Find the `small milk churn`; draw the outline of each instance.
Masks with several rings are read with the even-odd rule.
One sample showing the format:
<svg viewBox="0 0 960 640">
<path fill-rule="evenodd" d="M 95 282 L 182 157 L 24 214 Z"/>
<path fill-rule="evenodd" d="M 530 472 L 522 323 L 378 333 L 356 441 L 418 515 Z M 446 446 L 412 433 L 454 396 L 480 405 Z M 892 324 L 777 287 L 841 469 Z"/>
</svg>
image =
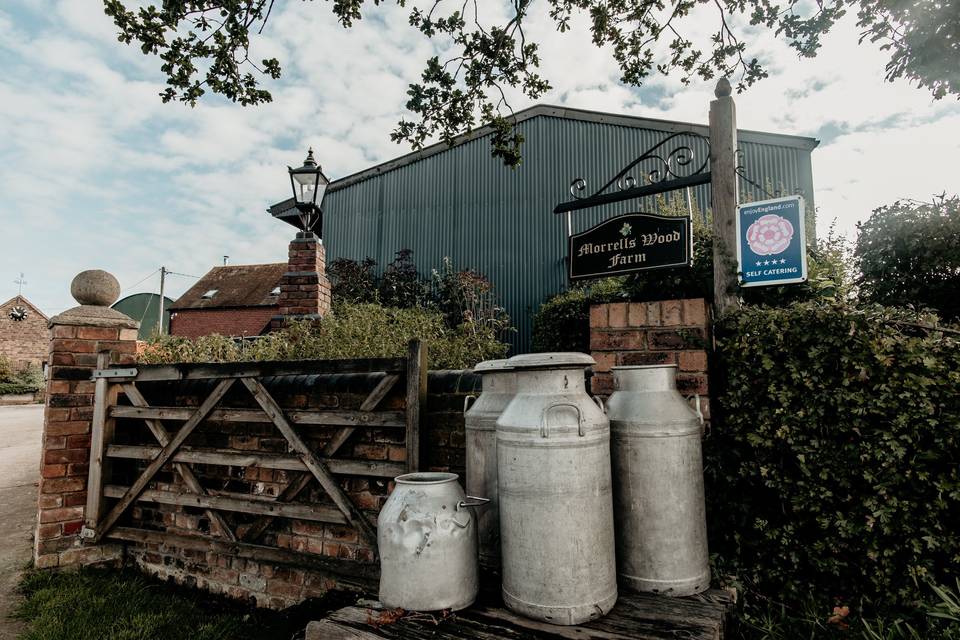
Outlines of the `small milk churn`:
<svg viewBox="0 0 960 640">
<path fill-rule="evenodd" d="M 420 472 L 401 475 L 395 479 L 396 486 L 381 510 L 378 519 L 378 544 L 381 561 L 380 600 L 386 607 L 420 611 L 429 611 L 446 609 L 459 610 L 471 605 L 478 594 L 477 532 L 475 516 L 470 508 L 487 503 L 485 499 L 467 498 L 457 481 L 457 474 Z"/>
<path fill-rule="evenodd" d="M 473 370 L 482 377 L 482 392 L 478 398 L 469 395 L 465 402 L 466 468 L 466 492 L 472 495 L 484 496 L 490 500 L 490 504 L 478 512 L 479 549 L 481 566 L 499 570 L 499 512 L 497 484 L 496 421 L 514 396 L 515 388 L 514 375 L 504 360 L 489 360 L 477 364 Z"/>
<path fill-rule="evenodd" d="M 606 404 L 611 424 L 611 445 L 617 542 L 618 577 L 623 585 L 640 591 L 675 596 L 691 595 L 706 590 L 710 580 L 708 558 L 701 448 L 702 416 L 692 409 L 676 388 L 676 365 L 613 367 L 615 390 Z"/>
<path fill-rule="evenodd" d="M 502 594 L 506 607 L 519 614 L 559 625 L 574 625 L 602 616 L 611 610 L 617 599 L 610 467 L 609 424 L 605 415 L 585 392 L 584 368 L 596 363 L 590 356 L 579 352 L 518 355 L 508 360 L 516 375 L 516 394 L 497 422 L 497 447 L 502 569 Z"/>
</svg>

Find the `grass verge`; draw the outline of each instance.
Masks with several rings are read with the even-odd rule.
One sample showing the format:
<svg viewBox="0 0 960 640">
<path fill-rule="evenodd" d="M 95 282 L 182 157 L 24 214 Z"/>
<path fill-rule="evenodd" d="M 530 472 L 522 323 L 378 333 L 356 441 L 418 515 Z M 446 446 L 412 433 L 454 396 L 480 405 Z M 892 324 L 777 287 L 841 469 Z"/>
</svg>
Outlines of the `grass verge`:
<svg viewBox="0 0 960 640">
<path fill-rule="evenodd" d="M 18 588 L 25 599 L 12 615 L 30 625 L 18 640 L 165 640 L 186 638 L 190 640 L 283 640 L 297 636 L 310 620 L 319 619 L 331 610 L 349 605 L 356 596 L 334 591 L 321 599 L 309 601 L 281 612 L 254 609 L 233 601 L 190 589 L 173 586 L 145 576 L 130 569 L 119 570 L 85 568 L 74 571 L 50 572 L 33 570 L 26 572 Z"/>
</svg>

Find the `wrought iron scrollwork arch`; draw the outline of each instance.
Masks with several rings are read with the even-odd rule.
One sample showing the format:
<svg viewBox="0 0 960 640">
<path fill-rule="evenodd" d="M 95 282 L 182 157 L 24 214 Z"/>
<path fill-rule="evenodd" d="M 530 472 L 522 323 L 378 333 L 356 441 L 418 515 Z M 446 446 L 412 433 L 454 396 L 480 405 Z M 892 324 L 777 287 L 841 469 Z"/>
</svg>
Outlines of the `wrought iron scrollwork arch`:
<svg viewBox="0 0 960 640">
<path fill-rule="evenodd" d="M 575 178 L 571 183 L 569 189 L 571 196 L 576 200 L 589 200 L 605 194 L 614 187 L 620 191 L 628 191 L 637 187 L 638 179 L 635 174 L 644 175 L 651 185 L 663 184 L 666 191 L 670 188 L 667 183 L 675 179 L 689 179 L 701 174 L 707 175 L 707 168 L 709 161 L 709 139 L 704 135 L 691 131 L 682 131 L 670 135 L 646 151 L 626 166 L 615 176 L 590 196 L 583 195 L 587 188 L 587 180 L 582 177 Z M 695 141 L 699 141 L 707 148 L 702 160 L 697 164 L 697 152 L 693 145 Z M 635 171 L 645 163 L 652 163 L 652 167 L 640 172 Z M 681 139 L 681 144 L 669 150 L 670 142 Z"/>
</svg>

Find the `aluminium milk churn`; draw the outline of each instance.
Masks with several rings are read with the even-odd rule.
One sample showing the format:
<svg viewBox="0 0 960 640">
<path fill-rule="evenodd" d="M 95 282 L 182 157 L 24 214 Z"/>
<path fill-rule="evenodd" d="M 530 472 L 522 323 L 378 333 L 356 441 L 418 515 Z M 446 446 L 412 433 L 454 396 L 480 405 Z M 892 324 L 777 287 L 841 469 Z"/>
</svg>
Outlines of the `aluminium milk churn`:
<svg viewBox="0 0 960 640">
<path fill-rule="evenodd" d="M 381 560 L 380 600 L 387 607 L 418 611 L 459 610 L 472 604 L 478 593 L 478 574 L 476 517 L 471 508 L 487 503 L 484 499 L 467 497 L 458 483 L 456 474 L 446 473 L 418 472 L 395 477 L 395 488 L 382 508 L 378 518 L 378 543 Z"/>
<path fill-rule="evenodd" d="M 606 404 L 611 426 L 611 447 L 615 509 L 618 576 L 623 585 L 636 590 L 674 596 L 692 595 L 708 589 L 710 578 L 708 558 L 701 448 L 702 417 L 690 407 L 676 387 L 676 365 L 613 367 L 615 390 Z"/>
<path fill-rule="evenodd" d="M 478 511 L 479 554 L 481 567 L 499 570 L 500 543 L 496 443 L 496 421 L 514 396 L 515 386 L 514 375 L 504 360 L 488 360 L 475 365 L 473 371 L 482 377 L 482 391 L 479 397 L 468 396 L 465 403 L 466 465 L 466 490 L 468 494 L 487 497 L 490 501 L 489 505 Z M 471 406 L 470 399 L 475 399 Z"/>
<path fill-rule="evenodd" d="M 547 353 L 516 356 L 508 360 L 516 376 L 516 394 L 497 422 L 497 448 L 501 538 L 502 594 L 506 606 L 516 613 L 553 624 L 575 625 L 608 613 L 617 600 L 608 419 L 585 391 L 584 369 L 596 362 L 583 353 Z"/>
</svg>

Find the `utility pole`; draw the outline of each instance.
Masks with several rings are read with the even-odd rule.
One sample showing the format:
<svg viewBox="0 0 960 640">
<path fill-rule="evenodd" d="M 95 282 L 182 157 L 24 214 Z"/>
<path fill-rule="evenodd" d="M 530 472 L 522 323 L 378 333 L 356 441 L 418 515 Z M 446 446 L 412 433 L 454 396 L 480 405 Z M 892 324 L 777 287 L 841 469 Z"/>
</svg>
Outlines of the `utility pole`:
<svg viewBox="0 0 960 640">
<path fill-rule="evenodd" d="M 714 239 L 713 254 L 714 300 L 714 311 L 717 318 L 729 311 L 740 308 L 736 290 L 737 285 L 736 246 L 736 218 L 739 199 L 736 166 L 737 136 L 735 103 L 731 96 L 732 90 L 730 83 L 725 77 L 717 83 L 715 91 L 716 99 L 711 101 L 709 115 L 711 191 Z"/>
<path fill-rule="evenodd" d="M 158 335 L 164 335 L 164 330 L 163 322 L 164 318 L 164 305 L 165 279 L 167 272 L 165 266 L 161 266 L 160 271 L 159 307 L 158 323 L 157 327 Z"/>
</svg>

